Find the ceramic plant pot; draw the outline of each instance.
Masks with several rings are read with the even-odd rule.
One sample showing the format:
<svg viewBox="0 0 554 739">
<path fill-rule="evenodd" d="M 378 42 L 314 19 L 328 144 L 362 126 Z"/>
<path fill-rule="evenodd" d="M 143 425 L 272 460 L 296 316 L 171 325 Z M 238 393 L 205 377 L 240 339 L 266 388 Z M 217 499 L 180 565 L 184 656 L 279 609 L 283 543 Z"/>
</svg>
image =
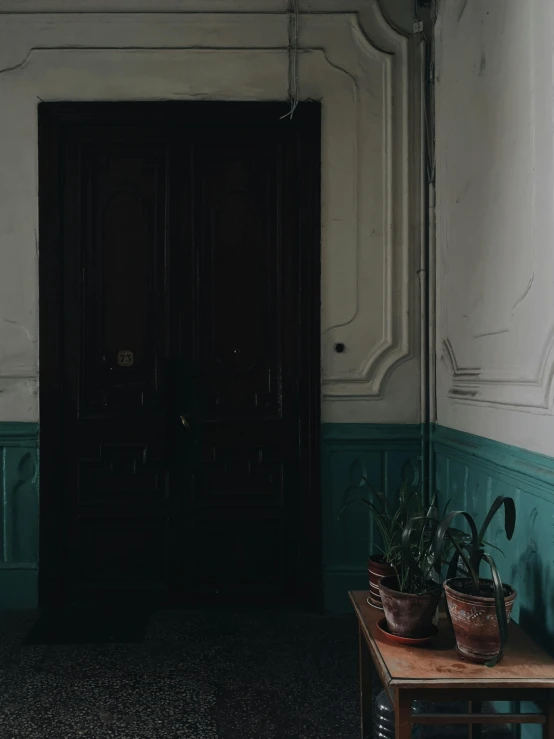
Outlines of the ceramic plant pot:
<svg viewBox="0 0 554 739">
<path fill-rule="evenodd" d="M 383 610 L 379 588 L 379 583 L 381 578 L 394 575 L 394 570 L 390 565 L 386 563 L 381 555 L 371 555 L 368 560 L 368 567 L 370 594 L 369 599 L 370 604 L 379 609 Z"/>
<path fill-rule="evenodd" d="M 441 596 L 441 588 L 437 586 L 435 590 L 421 595 L 399 592 L 397 581 L 395 576 L 383 578 L 380 583 L 380 591 L 383 608 L 389 631 L 394 634 L 405 637 L 414 638 L 424 638 L 432 632 L 434 619 Z"/>
<path fill-rule="evenodd" d="M 483 590 L 490 590 L 491 597 L 472 595 L 469 591 L 471 582 L 469 578 L 451 578 L 444 583 L 445 593 L 455 635 L 459 654 L 468 661 L 484 664 L 494 658 L 500 650 L 500 639 L 492 581 L 480 579 Z M 503 585 L 507 618 L 509 623 L 513 604 L 517 596 L 516 591 L 509 585 Z"/>
</svg>

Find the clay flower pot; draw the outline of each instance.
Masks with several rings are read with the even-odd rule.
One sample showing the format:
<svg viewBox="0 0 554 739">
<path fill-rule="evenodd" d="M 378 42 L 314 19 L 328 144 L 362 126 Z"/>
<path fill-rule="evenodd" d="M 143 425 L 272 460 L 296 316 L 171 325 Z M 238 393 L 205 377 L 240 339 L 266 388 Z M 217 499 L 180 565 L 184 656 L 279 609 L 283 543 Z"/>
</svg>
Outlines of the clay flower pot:
<svg viewBox="0 0 554 739">
<path fill-rule="evenodd" d="M 380 583 L 380 593 L 388 628 L 391 633 L 404 637 L 415 638 L 425 638 L 432 632 L 433 622 L 442 592 L 439 586 L 431 592 L 420 595 L 401 592 L 397 589 L 398 585 L 396 577 L 384 577 Z"/>
<path fill-rule="evenodd" d="M 382 610 L 383 608 L 379 588 L 379 583 L 381 578 L 394 575 L 394 569 L 388 564 L 384 560 L 383 556 L 378 554 L 369 556 L 368 563 L 369 584 L 370 590 L 369 601 L 371 605 Z"/>
<path fill-rule="evenodd" d="M 483 664 L 493 659 L 498 653 L 500 649 L 500 637 L 496 613 L 495 601 L 492 586 L 492 581 L 480 579 L 480 583 L 486 589 L 490 587 L 491 597 L 477 596 L 462 591 L 468 590 L 471 583 L 470 578 L 451 578 L 444 583 L 446 597 L 456 639 L 458 653 L 465 659 L 472 662 Z M 517 593 L 511 586 L 503 584 L 508 623 Z"/>
</svg>

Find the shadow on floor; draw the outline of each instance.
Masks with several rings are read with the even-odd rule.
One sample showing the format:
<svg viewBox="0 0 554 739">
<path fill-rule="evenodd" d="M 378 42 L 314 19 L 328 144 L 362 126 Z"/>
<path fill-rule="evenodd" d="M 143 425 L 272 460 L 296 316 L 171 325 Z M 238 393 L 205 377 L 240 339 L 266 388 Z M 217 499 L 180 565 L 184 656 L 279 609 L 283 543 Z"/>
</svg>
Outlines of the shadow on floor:
<svg viewBox="0 0 554 739">
<path fill-rule="evenodd" d="M 60 629 L 50 616 L 38 621 L 36 614 L 0 614 L 0 738 L 5 739 L 263 739 L 359 739 L 357 664 L 357 634 L 354 619 L 287 611 L 233 612 L 213 610 L 159 611 L 142 616 L 137 614 L 127 639 L 121 624 L 101 624 L 96 640 L 90 618 L 74 626 L 66 612 Z M 70 629 L 64 644 L 63 630 Z"/>
<path fill-rule="evenodd" d="M 38 617 L 23 640 L 23 645 L 53 645 L 118 644 L 139 643 L 144 640 L 153 611 L 133 609 L 86 607 L 69 608 L 45 609 Z"/>
</svg>

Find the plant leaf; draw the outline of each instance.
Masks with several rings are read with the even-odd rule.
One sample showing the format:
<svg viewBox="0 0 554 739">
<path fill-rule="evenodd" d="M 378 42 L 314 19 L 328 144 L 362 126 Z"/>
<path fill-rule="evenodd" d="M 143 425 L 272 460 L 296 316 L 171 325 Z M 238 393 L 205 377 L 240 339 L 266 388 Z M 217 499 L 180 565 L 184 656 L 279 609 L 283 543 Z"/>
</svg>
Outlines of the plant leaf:
<svg viewBox="0 0 554 739">
<path fill-rule="evenodd" d="M 436 506 L 432 504 L 431 504 L 428 509 L 426 513 L 426 517 L 430 519 L 438 520 L 438 510 Z"/>
<path fill-rule="evenodd" d="M 436 531 L 434 543 L 435 559 L 435 566 L 438 566 L 442 559 L 445 541 L 449 541 L 455 546 L 464 562 L 468 568 L 468 575 L 472 580 L 475 587 L 475 582 L 478 577 L 478 573 L 472 572 L 472 568 L 470 564 L 474 558 L 473 553 L 478 541 L 477 527 L 473 518 L 469 513 L 459 510 L 447 514 L 440 523 Z M 456 517 L 462 515 L 468 523 L 470 529 L 469 544 L 465 547 L 470 549 L 470 554 L 468 563 L 460 545 L 450 533 L 450 524 Z"/>
<path fill-rule="evenodd" d="M 499 651 L 495 657 L 485 664 L 489 667 L 494 667 L 503 656 L 504 648 L 508 638 L 508 627 L 503 586 L 500 576 L 493 558 L 488 553 L 483 553 L 482 557 L 488 564 L 491 571 L 494 589 L 496 614 L 499 629 L 500 641 L 500 647 Z"/>
<path fill-rule="evenodd" d="M 458 569 L 461 559 L 466 569 L 468 578 L 472 579 L 474 588 L 478 591 L 478 572 L 474 578 L 470 558 L 465 556 L 464 549 L 464 545 L 457 542 L 455 538 L 451 537 L 449 538 L 455 549 L 455 553 L 452 560 L 449 565 L 447 578 L 458 576 Z"/>
<path fill-rule="evenodd" d="M 362 503 L 368 507 L 374 515 L 382 516 L 386 514 L 373 503 L 365 498 L 358 497 L 347 501 L 339 513 L 337 518 L 340 518 L 347 508 L 349 508 L 353 503 L 358 502 Z"/>
<path fill-rule="evenodd" d="M 416 529 L 416 523 L 425 518 L 422 514 L 416 513 L 410 517 L 402 533 L 401 542 L 403 552 L 402 555 L 406 562 L 409 569 L 410 569 L 417 573 L 421 573 L 421 568 L 420 564 L 413 554 L 412 549 L 411 537 Z"/>
<path fill-rule="evenodd" d="M 493 503 L 487 515 L 479 532 L 479 542 L 482 542 L 487 529 L 497 511 L 503 506 L 504 506 L 505 515 L 504 526 L 506 534 L 508 540 L 511 540 L 515 529 L 516 513 L 515 504 L 513 498 L 506 496 L 498 496 Z"/>
<path fill-rule="evenodd" d="M 491 543 L 486 540 L 485 540 L 481 543 L 485 546 L 494 549 L 505 557 L 506 556 L 504 551 L 499 547 Z"/>
</svg>

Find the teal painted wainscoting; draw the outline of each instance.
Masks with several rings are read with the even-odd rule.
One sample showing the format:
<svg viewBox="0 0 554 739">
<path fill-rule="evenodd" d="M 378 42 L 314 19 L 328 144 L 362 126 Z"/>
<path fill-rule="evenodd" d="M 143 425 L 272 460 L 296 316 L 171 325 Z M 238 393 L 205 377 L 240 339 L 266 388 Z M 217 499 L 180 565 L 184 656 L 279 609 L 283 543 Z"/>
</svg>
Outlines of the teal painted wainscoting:
<svg viewBox="0 0 554 739">
<path fill-rule="evenodd" d="M 34 608 L 37 604 L 38 545 L 39 508 L 38 497 L 38 423 L 0 422 L 1 485 L 2 503 L 0 510 L 1 521 L 0 530 L 0 609 L 21 608 Z"/>
<path fill-rule="evenodd" d="M 489 541 L 501 548 L 504 554 L 497 553 L 495 557 L 502 578 L 517 589 L 518 595 L 513 612 L 514 619 L 554 654 L 554 467 L 554 459 L 480 437 L 437 426 L 431 435 L 435 462 L 436 488 L 442 501 L 452 500 L 451 509 L 463 508 L 476 515 L 478 523 L 482 521 L 494 498 L 499 495 L 510 495 L 515 499 L 517 514 L 515 535 L 510 543 L 503 534 L 501 511 L 489 531 Z"/>
<path fill-rule="evenodd" d="M 515 534 L 511 542 L 507 542 L 503 532 L 501 511 L 489 531 L 489 541 L 502 549 L 504 555 L 496 553 L 495 558 L 503 580 L 511 584 L 519 592 L 513 611 L 514 620 L 554 655 L 554 459 L 485 438 L 438 426 L 431 433 L 435 472 L 435 486 L 442 501 L 452 500 L 451 509 L 462 508 L 474 514 L 478 522 L 482 522 L 494 498 L 499 495 L 510 495 L 515 499 L 517 515 Z M 525 725 L 521 729 L 522 739 L 538 739 L 542 735 L 540 727 Z M 533 706 L 522 704 L 522 711 L 533 711 Z"/>
<path fill-rule="evenodd" d="M 361 504 L 354 504 L 339 518 L 345 499 L 345 492 L 350 485 L 358 483 L 364 469 L 373 485 L 390 496 L 394 495 L 404 480 L 419 484 L 422 444 L 422 425 L 378 424 L 322 424 L 323 567 L 324 603 L 327 610 L 334 612 L 352 612 L 347 595 L 349 589 L 368 589 L 367 555 L 378 550 L 377 532 L 366 507 Z"/>
</svg>

